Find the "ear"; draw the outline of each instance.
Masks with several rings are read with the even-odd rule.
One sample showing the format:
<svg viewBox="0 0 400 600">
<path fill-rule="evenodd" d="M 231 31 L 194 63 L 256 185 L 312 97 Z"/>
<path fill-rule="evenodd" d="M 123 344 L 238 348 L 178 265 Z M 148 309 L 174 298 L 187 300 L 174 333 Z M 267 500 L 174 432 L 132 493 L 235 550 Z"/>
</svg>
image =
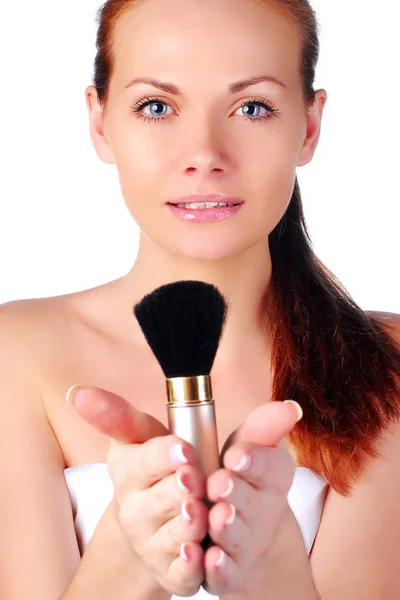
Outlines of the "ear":
<svg viewBox="0 0 400 600">
<path fill-rule="evenodd" d="M 98 100 L 97 90 L 96 90 L 95 86 L 89 86 L 85 91 L 86 102 L 89 114 L 90 124 L 90 136 L 98 156 L 104 163 L 111 164 L 115 164 L 115 161 L 110 144 L 106 137 L 104 129 L 104 118 L 103 109 Z"/>
<path fill-rule="evenodd" d="M 322 114 L 323 116 L 323 110 L 327 100 L 327 94 L 325 90 L 321 89 L 321 90 L 316 91 L 314 101 L 311 107 L 306 114 L 306 136 L 304 140 L 298 160 L 297 166 L 302 166 L 308 164 L 313 158 L 320 137 Z"/>
</svg>

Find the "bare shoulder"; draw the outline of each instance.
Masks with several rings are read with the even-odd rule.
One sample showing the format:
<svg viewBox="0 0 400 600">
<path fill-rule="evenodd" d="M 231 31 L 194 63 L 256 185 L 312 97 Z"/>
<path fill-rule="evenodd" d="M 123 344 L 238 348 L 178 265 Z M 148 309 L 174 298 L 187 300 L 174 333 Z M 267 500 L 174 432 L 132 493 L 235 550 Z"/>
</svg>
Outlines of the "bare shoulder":
<svg viewBox="0 0 400 600">
<path fill-rule="evenodd" d="M 51 333 L 57 325 L 60 325 L 68 316 L 66 309 L 68 303 L 64 301 L 64 296 L 51 298 L 25 299 L 11 301 L 0 305 L 0 321 L 3 332 L 15 333 L 15 341 L 18 342 L 20 336 L 26 336 L 26 340 L 33 338 L 37 340 L 44 339 L 45 333 Z"/>
<path fill-rule="evenodd" d="M 25 367 L 35 369 L 38 380 L 44 375 L 46 382 L 47 368 L 51 363 L 51 368 L 57 370 L 57 362 L 66 359 L 73 354 L 77 356 L 85 344 L 97 336 L 102 337 L 100 329 L 96 329 L 96 322 L 90 320 L 90 309 L 86 308 L 88 295 L 85 291 L 67 295 L 44 298 L 16 300 L 0 305 L 0 328 L 3 346 L 7 345 L 21 354 L 21 358 L 27 359 L 24 363 Z"/>
<path fill-rule="evenodd" d="M 62 455 L 53 431 L 49 424 L 47 411 L 43 401 L 44 391 L 41 365 L 45 364 L 50 355 L 52 346 L 51 339 L 56 337 L 56 316 L 55 303 L 50 299 L 23 299 L 0 304 L 0 409 L 2 417 L 16 423 L 19 418 L 19 423 L 24 426 L 21 416 L 26 415 L 34 415 L 43 424 L 60 466 L 62 462 Z"/>
<path fill-rule="evenodd" d="M 54 355 L 55 339 L 57 338 L 59 314 L 55 308 L 55 303 L 46 299 L 14 300 L 0 305 L 0 373 L 1 377 L 0 394 L 1 409 L 3 417 L 7 414 L 12 418 L 19 413 L 32 410 L 34 414 L 46 421 L 48 417 L 44 401 L 44 365 L 51 365 L 50 357 Z"/>
<path fill-rule="evenodd" d="M 354 485 L 350 494 L 344 497 L 329 488 L 320 525 L 310 558 L 314 579 L 318 590 L 322 597 L 375 599 L 380 598 L 394 599 L 400 597 L 400 580 L 398 576 L 398 561 L 390 559 L 397 556 L 400 533 L 400 520 L 398 508 L 398 498 L 400 494 L 400 423 L 393 423 L 383 434 L 377 447 L 378 457 L 370 463 L 370 467 L 362 478 Z M 400 314 L 368 310 L 368 313 L 379 318 L 383 325 L 387 325 L 392 337 L 400 343 Z"/>
<path fill-rule="evenodd" d="M 74 384 L 113 390 L 129 399 L 128 391 L 137 389 L 131 382 L 135 378 L 129 352 L 123 343 L 113 320 L 112 310 L 108 301 L 108 286 L 103 289 L 96 288 L 63 296 L 15 301 L 0 305 L 0 353 L 7 356 L 5 361 L 9 382 L 25 380 L 25 388 L 14 398 L 25 398 L 29 402 L 35 402 L 35 409 L 39 409 L 50 425 L 62 455 L 63 467 L 74 466 L 91 462 L 104 462 L 108 446 L 108 438 L 84 421 L 65 401 L 67 390 Z"/>
<path fill-rule="evenodd" d="M 55 335 L 49 333 L 54 325 L 52 302 L 32 299 L 14 301 L 0 305 L 0 435 L 3 452 L 0 452 L 0 486 L 8 492 L 0 496 L 0 513 L 1 517 L 0 562 L 0 584 L 3 597 L 28 598 L 35 592 L 42 598 L 58 598 L 79 564 L 79 550 L 75 533 L 71 503 L 64 475 L 64 458 L 59 442 L 49 421 L 43 400 L 43 387 L 39 365 L 44 364 L 49 356 L 50 341 Z M 24 570 L 24 578 L 20 577 L 22 555 L 30 568 Z"/>
<path fill-rule="evenodd" d="M 369 314 L 377 318 L 380 322 L 385 330 L 391 337 L 394 341 L 398 343 L 400 349 L 400 314 L 396 313 L 379 311 L 365 311 Z"/>
<path fill-rule="evenodd" d="M 37 323 L 39 308 L 41 305 L 41 300 L 33 299 L 27 299 L 25 300 L 14 300 L 0 305 L 0 323 L 2 335 L 1 338 L 4 339 L 4 334 L 14 334 L 10 341 L 14 338 L 15 342 L 20 335 L 29 335 Z"/>
<path fill-rule="evenodd" d="M 67 310 L 68 303 L 64 302 L 62 297 L 16 300 L 0 305 L 0 319 L 1 345 L 4 352 L 18 353 L 20 368 L 35 370 L 35 365 L 50 351 L 54 349 L 54 345 L 60 338 L 60 334 L 70 332 L 72 327 L 76 327 L 77 320 L 71 311 Z"/>
<path fill-rule="evenodd" d="M 0 361 L 3 369 L 7 371 L 6 375 L 11 376 L 14 372 L 19 377 L 15 380 L 30 379 L 32 384 L 32 390 L 37 389 L 37 377 L 34 366 L 35 348 L 40 352 L 41 340 L 43 336 L 43 320 L 40 316 L 40 302 L 32 298 L 32 300 L 16 300 L 0 305 Z"/>
<path fill-rule="evenodd" d="M 381 311 L 364 311 L 368 314 L 377 317 L 382 323 L 387 324 L 395 328 L 399 333 L 400 329 L 400 314 L 396 313 Z"/>
<path fill-rule="evenodd" d="M 51 422 L 52 411 L 54 403 L 47 400 L 54 397 L 54 391 L 57 387 L 56 395 L 62 394 L 62 388 L 68 385 L 68 364 L 73 372 L 82 360 L 83 348 L 86 348 L 85 341 L 90 338 L 90 328 L 84 323 L 75 307 L 68 300 L 68 296 L 58 296 L 58 297 L 16 300 L 0 305 L 0 363 L 3 374 L 14 386 L 23 383 L 29 391 L 28 395 L 13 395 L 13 397 L 23 397 L 25 402 L 35 403 L 35 408 L 42 409 Z"/>
</svg>

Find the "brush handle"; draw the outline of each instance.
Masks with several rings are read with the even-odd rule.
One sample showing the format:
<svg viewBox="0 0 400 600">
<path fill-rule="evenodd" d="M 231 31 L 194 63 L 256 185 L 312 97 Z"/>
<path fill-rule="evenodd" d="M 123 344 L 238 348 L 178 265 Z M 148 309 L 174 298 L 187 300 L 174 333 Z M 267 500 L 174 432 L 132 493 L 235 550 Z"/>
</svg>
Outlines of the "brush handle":
<svg viewBox="0 0 400 600">
<path fill-rule="evenodd" d="M 169 432 L 183 439 L 192 445 L 195 451 L 196 457 L 196 464 L 203 472 L 207 477 L 220 468 L 220 464 L 214 399 L 206 402 L 204 401 L 187 405 L 167 404 L 169 429 Z M 214 544 L 208 534 L 201 543 L 204 552 L 208 548 Z M 202 498 L 208 508 L 212 507 L 213 503 L 206 498 Z"/>
</svg>

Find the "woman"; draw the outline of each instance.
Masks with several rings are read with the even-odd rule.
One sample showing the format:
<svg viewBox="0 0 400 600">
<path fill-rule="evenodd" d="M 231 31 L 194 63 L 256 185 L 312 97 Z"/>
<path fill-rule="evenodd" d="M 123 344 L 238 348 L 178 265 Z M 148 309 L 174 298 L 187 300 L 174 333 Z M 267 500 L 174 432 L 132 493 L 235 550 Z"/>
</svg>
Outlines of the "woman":
<svg viewBox="0 0 400 600">
<path fill-rule="evenodd" d="M 315 14 L 306 0 L 203 0 L 109 0 L 101 9 L 94 83 L 86 92 L 92 140 L 100 160 L 117 166 L 125 203 L 141 230 L 139 254 L 128 275 L 95 289 L 52 299 L 11 303 L 0 307 L 3 375 L 1 389 L 2 479 L 1 591 L 4 598 L 122 599 L 163 598 L 207 592 L 234 600 L 263 598 L 309 600 L 397 598 L 400 594 L 396 560 L 400 521 L 397 517 L 399 421 L 400 316 L 362 311 L 313 253 L 307 235 L 295 169 L 311 162 L 318 142 L 326 92 L 312 89 L 319 48 Z M 206 481 L 193 462 L 193 451 L 187 443 L 168 434 L 165 404 L 165 379 L 132 314 L 132 305 L 161 284 L 182 279 L 196 279 L 214 283 L 230 301 L 231 310 L 212 373 L 219 441 L 226 442 L 222 451 L 223 467 Z M 211 194 L 213 199 L 240 204 L 239 208 L 176 207 L 192 194 Z M 318 500 L 307 522 L 301 515 L 300 502 L 287 503 L 287 492 L 297 491 L 309 507 L 316 485 Z M 186 500 L 195 521 L 186 524 L 180 510 Z M 208 531 L 215 544 L 204 553 L 199 543 Z M 234 471 L 247 453 L 252 461 L 247 471 Z M 201 499 L 205 491 L 216 504 L 208 513 Z M 168 452 L 180 441 L 182 446 L 174 463 Z M 293 404 L 280 402 L 289 397 L 302 407 L 300 420 Z M 73 394 L 73 383 L 87 388 Z"/>
</svg>

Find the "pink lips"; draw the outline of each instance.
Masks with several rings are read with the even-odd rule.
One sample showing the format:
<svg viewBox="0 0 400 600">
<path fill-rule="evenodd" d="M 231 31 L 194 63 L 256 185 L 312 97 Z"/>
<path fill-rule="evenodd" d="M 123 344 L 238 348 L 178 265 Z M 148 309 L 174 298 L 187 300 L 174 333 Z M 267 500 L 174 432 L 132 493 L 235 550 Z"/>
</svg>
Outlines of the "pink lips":
<svg viewBox="0 0 400 600">
<path fill-rule="evenodd" d="M 194 222 L 206 222 L 223 220 L 235 214 L 241 207 L 243 204 L 232 206 L 198 209 L 189 209 L 176 206 L 172 204 L 168 204 L 168 206 L 174 214 L 182 220 Z"/>
<path fill-rule="evenodd" d="M 244 202 L 238 198 L 222 194 L 195 194 L 176 199 L 171 203 L 167 203 L 174 215 L 183 220 L 194 222 L 206 222 L 223 220 L 237 213 Z M 226 202 L 232 204 L 224 207 L 205 208 L 193 209 L 178 207 L 177 204 L 193 203 L 194 202 Z"/>
<path fill-rule="evenodd" d="M 225 202 L 231 204 L 239 204 L 243 203 L 243 200 L 226 194 L 220 193 L 199 193 L 185 196 L 171 200 L 169 203 L 174 204 L 184 204 L 196 202 Z"/>
</svg>

